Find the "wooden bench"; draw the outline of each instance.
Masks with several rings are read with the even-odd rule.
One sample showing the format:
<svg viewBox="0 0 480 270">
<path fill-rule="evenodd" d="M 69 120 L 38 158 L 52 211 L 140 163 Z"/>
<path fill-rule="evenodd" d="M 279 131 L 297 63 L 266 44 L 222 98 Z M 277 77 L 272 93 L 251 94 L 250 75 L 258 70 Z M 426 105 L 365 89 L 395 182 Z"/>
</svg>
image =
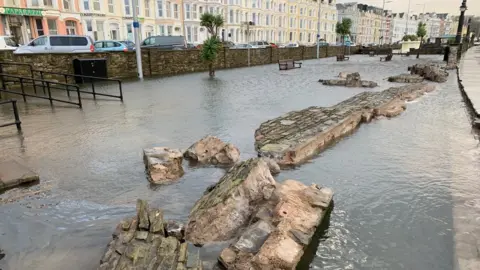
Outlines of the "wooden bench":
<svg viewBox="0 0 480 270">
<path fill-rule="evenodd" d="M 297 62 L 292 59 L 287 59 L 283 60 L 278 60 L 279 70 L 286 70 L 298 68 L 301 68 L 302 63 L 301 62 Z"/>
<path fill-rule="evenodd" d="M 393 57 L 393 54 L 389 54 L 385 57 L 380 57 L 380 61 L 386 61 L 384 62 L 391 61 Z"/>
<path fill-rule="evenodd" d="M 370 51 L 369 54 L 370 57 L 374 57 L 376 55 L 375 51 Z"/>
<path fill-rule="evenodd" d="M 410 52 L 408 52 L 404 54 L 401 54 L 403 58 L 403 56 L 409 57 L 410 56 Z"/>
<path fill-rule="evenodd" d="M 337 55 L 336 57 L 338 62 L 339 61 L 345 61 L 349 60 L 349 57 L 347 57 L 344 55 Z"/>
</svg>

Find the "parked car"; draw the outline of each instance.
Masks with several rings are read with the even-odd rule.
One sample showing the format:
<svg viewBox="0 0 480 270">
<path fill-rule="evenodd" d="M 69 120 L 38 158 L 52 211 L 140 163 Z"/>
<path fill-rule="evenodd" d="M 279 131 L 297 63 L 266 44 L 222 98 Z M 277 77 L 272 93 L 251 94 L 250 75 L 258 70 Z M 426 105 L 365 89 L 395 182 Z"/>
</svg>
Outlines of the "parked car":
<svg viewBox="0 0 480 270">
<path fill-rule="evenodd" d="M 126 45 L 129 50 L 135 50 L 135 43 L 129 40 L 124 40 L 120 41 L 120 42 Z"/>
<path fill-rule="evenodd" d="M 289 48 L 299 47 L 299 44 L 294 42 L 293 43 L 289 43 L 284 47 Z"/>
<path fill-rule="evenodd" d="M 256 41 L 248 43 L 250 44 L 257 47 L 258 48 L 264 48 L 271 47 L 271 46 L 268 42 L 264 41 Z"/>
<path fill-rule="evenodd" d="M 223 41 L 222 44 L 223 47 L 231 48 L 235 46 L 235 44 L 233 42 L 229 41 Z"/>
<path fill-rule="evenodd" d="M 278 48 L 277 44 L 273 43 L 269 43 L 272 48 Z"/>
<path fill-rule="evenodd" d="M 180 50 L 187 49 L 187 43 L 184 37 L 182 36 L 152 36 L 147 38 L 141 43 L 141 47 L 144 48 L 155 48 L 167 50 Z"/>
<path fill-rule="evenodd" d="M 107 52 L 118 51 L 122 51 L 126 52 L 134 50 L 134 46 L 129 48 L 124 42 L 109 40 L 105 40 L 103 41 L 98 41 L 94 43 L 95 52 Z"/>
<path fill-rule="evenodd" d="M 235 44 L 235 46 L 230 48 L 233 49 L 246 49 L 251 48 L 249 49 L 254 49 L 258 48 L 258 47 L 251 44 Z"/>
<path fill-rule="evenodd" d="M 78 53 L 93 52 L 95 49 L 93 44 L 93 40 L 88 36 L 64 35 L 50 35 L 46 36 L 41 36 L 35 39 L 29 43 L 21 46 L 17 48 L 14 52 L 15 54 L 38 53 Z"/>
<path fill-rule="evenodd" d="M 10 36 L 0 36 L 0 50 L 16 50 L 19 46 L 15 40 Z"/>
</svg>

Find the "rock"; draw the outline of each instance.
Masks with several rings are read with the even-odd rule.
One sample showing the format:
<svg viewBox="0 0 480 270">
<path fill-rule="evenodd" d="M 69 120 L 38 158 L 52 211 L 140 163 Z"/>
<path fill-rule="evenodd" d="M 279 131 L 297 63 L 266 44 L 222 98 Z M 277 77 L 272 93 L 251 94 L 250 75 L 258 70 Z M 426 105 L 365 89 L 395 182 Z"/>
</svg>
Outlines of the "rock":
<svg viewBox="0 0 480 270">
<path fill-rule="evenodd" d="M 338 79 L 326 80 L 320 79 L 319 82 L 321 82 L 325 85 L 332 86 L 337 86 L 356 87 L 361 87 L 372 88 L 377 86 L 379 85 L 375 82 L 371 81 L 367 81 L 361 80 L 360 74 L 357 72 L 353 73 L 349 73 L 341 72 L 338 77 L 341 78 L 346 78 L 344 79 Z"/>
<path fill-rule="evenodd" d="M 276 161 L 270 158 L 265 157 L 261 158 L 265 161 L 269 169 L 271 174 L 274 175 L 279 174 L 281 170 L 280 166 L 278 165 Z"/>
<path fill-rule="evenodd" d="M 169 236 L 174 237 L 180 240 L 183 239 L 184 239 L 185 229 L 183 224 L 179 222 L 171 220 L 164 224 L 166 233 L 168 237 Z"/>
<path fill-rule="evenodd" d="M 357 72 L 353 73 L 347 74 L 346 81 L 346 86 L 349 87 L 360 87 L 362 86 L 360 74 Z"/>
<path fill-rule="evenodd" d="M 5 256 L 6 255 L 4 250 L 2 249 L 0 249 L 0 260 L 4 258 Z"/>
<path fill-rule="evenodd" d="M 290 112 L 277 118 L 262 123 L 255 133 L 255 148 L 261 157 L 268 157 L 274 159 L 281 167 L 299 164 L 304 162 L 324 149 L 332 143 L 348 134 L 352 133 L 360 124 L 381 116 L 392 117 L 397 115 L 404 111 L 406 107 L 405 102 L 413 100 L 426 93 L 435 89 L 433 85 L 421 83 L 390 88 L 380 92 L 364 92 L 330 107 L 310 107 L 303 110 Z M 294 123 L 288 126 L 280 124 L 285 121 L 290 121 Z"/>
<path fill-rule="evenodd" d="M 151 149 L 144 149 L 144 159 L 145 165 L 149 174 L 149 180 L 153 183 L 158 184 L 162 184 L 169 183 L 178 179 L 183 176 L 184 172 L 182 165 L 183 156 L 181 152 L 176 149 L 172 149 L 164 147 L 155 147 Z"/>
<path fill-rule="evenodd" d="M 177 239 L 178 235 L 165 237 L 163 225 L 163 212 L 159 209 L 153 208 L 149 208 L 146 201 L 139 200 L 137 203 L 137 214 L 135 217 L 126 219 L 119 223 L 113 237 L 100 261 L 100 265 L 98 269 L 106 270 L 123 269 L 187 269 L 187 244 L 184 238 Z M 161 229 L 157 228 L 159 223 L 161 223 Z M 201 266 L 201 260 L 196 264 Z"/>
<path fill-rule="evenodd" d="M 415 74 L 421 76 L 427 80 L 435 82 L 439 82 L 442 83 L 447 81 L 448 79 L 448 72 L 444 70 L 444 68 L 434 64 L 417 64 L 409 68 L 411 74 Z"/>
<path fill-rule="evenodd" d="M 193 161 L 198 162 L 202 164 L 225 165 L 231 165 L 237 162 L 240 156 L 240 152 L 237 147 L 231 144 L 224 142 L 218 138 L 213 136 L 206 136 L 188 148 L 184 153 L 184 157 Z"/>
<path fill-rule="evenodd" d="M 324 207 L 317 207 L 318 202 L 324 202 L 330 206 L 334 194 L 329 188 L 320 188 L 316 185 L 308 186 L 293 180 L 287 180 L 275 190 L 275 195 L 263 206 L 270 207 L 274 214 L 266 220 L 260 220 L 250 225 L 231 246 L 226 248 L 221 252 L 219 260 L 224 267 L 228 269 L 252 270 L 275 269 L 294 269 L 301 258 L 306 247 L 310 242 L 317 228 L 321 223 L 328 209 Z"/>
<path fill-rule="evenodd" d="M 142 200 L 138 199 L 140 200 L 137 200 L 136 208 L 137 212 L 138 227 L 141 229 L 143 229 L 148 230 L 150 225 L 149 222 L 149 215 L 148 205 L 146 201 Z"/>
<path fill-rule="evenodd" d="M 424 78 L 421 76 L 416 74 L 410 75 L 412 74 L 399 74 L 401 75 L 393 76 L 389 77 L 388 80 L 389 82 L 406 83 L 419 83 L 424 81 Z"/>
<path fill-rule="evenodd" d="M 351 74 L 347 72 L 340 72 L 338 76 L 338 78 L 345 79 L 346 79 L 348 74 Z"/>
<path fill-rule="evenodd" d="M 261 159 L 257 158 L 247 160 L 235 165 L 219 180 L 219 182 L 197 201 L 190 214 L 186 228 L 186 238 L 195 244 L 200 245 L 210 242 L 229 240 L 236 236 L 240 229 L 246 226 L 257 207 L 267 200 L 271 197 L 275 188 L 275 182 L 265 161 Z"/>
</svg>

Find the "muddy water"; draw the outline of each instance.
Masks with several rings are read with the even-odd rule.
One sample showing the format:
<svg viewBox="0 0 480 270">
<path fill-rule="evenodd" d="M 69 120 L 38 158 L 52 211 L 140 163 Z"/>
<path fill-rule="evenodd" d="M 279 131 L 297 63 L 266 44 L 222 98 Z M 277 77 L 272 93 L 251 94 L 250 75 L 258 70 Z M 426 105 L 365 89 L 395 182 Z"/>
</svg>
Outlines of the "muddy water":
<svg viewBox="0 0 480 270">
<path fill-rule="evenodd" d="M 301 69 L 281 73 L 275 65 L 217 71 L 217 79 L 210 81 L 204 73 L 124 83 L 125 102 L 102 100 L 85 100 L 83 110 L 67 106 L 51 107 L 42 101 L 20 102 L 20 113 L 23 123 L 23 134 L 17 135 L 14 128 L 0 128 L 0 159 L 15 159 L 31 167 L 41 175 L 42 182 L 27 191 L 45 190 L 38 194 L 0 207 L 0 247 L 6 250 L 7 256 L 0 263 L 0 269 L 95 269 L 116 223 L 123 217 L 133 213 L 135 198 L 142 197 L 163 208 L 169 218 L 185 220 L 191 207 L 208 185 L 217 181 L 224 174 L 221 169 L 187 168 L 187 173 L 178 183 L 166 186 L 151 186 L 145 178 L 141 149 L 157 145 L 184 148 L 206 134 L 212 134 L 235 144 L 241 149 L 243 158 L 254 157 L 253 132 L 261 122 L 289 111 L 313 105 L 330 106 L 363 90 L 321 86 L 316 80 L 333 77 L 341 71 L 359 71 L 364 79 L 378 81 L 380 91 L 392 85 L 384 80 L 388 75 L 402 73 L 416 59 L 396 56 L 391 63 L 378 62 L 378 58 L 355 56 L 348 62 L 338 63 L 331 59 L 305 61 Z M 313 250 L 310 267 L 317 269 L 453 269 L 457 260 L 455 230 L 458 221 L 454 209 L 462 206 L 462 215 L 477 215 L 480 211 L 472 196 L 480 191 L 479 146 L 470 127 L 468 115 L 452 73 L 448 82 L 439 86 L 436 91 L 408 105 L 407 111 L 396 119 L 376 121 L 363 126 L 354 134 L 330 148 L 310 163 L 279 175 L 276 180 L 292 179 L 332 187 L 335 192 L 335 206 L 317 250 Z M 0 107 L 0 122 L 10 119 L 11 111 Z M 201 255 L 206 259 L 216 258 L 215 250 L 205 249 Z M 18 191 L 5 192 L 2 197 L 16 196 Z M 111 93 L 116 90 L 104 86 L 100 91 Z"/>
</svg>

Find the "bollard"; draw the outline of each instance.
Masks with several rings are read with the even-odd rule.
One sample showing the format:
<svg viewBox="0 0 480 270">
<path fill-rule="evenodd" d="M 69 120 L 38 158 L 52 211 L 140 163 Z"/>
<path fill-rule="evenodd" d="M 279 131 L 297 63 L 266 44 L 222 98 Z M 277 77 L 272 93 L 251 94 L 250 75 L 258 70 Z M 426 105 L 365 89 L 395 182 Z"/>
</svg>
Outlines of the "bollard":
<svg viewBox="0 0 480 270">
<path fill-rule="evenodd" d="M 21 131 L 21 122 L 19 116 L 18 109 L 16 103 L 17 101 L 16 100 L 12 100 L 13 110 L 14 111 L 15 123 L 18 131 Z"/>
</svg>

